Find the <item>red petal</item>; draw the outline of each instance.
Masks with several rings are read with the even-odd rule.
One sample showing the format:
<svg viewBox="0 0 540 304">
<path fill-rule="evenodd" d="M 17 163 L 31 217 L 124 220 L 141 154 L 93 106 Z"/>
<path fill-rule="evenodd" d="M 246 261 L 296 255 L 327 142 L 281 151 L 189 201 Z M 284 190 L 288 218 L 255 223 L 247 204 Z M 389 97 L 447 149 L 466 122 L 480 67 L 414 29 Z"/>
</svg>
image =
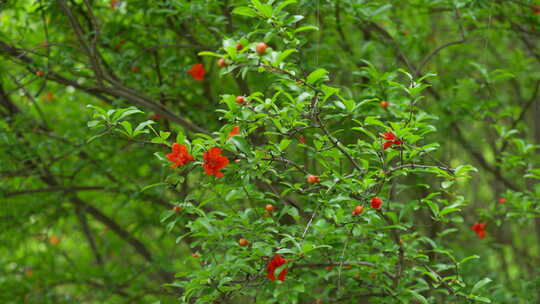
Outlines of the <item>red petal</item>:
<svg viewBox="0 0 540 304">
<path fill-rule="evenodd" d="M 283 258 L 280 254 L 276 254 L 268 263 L 267 270 L 267 275 L 269 279 L 273 281 L 276 280 L 274 272 L 275 272 L 276 268 L 277 268 L 287 263 L 287 260 Z M 278 280 L 284 281 L 288 270 L 287 269 L 283 269 L 278 276 Z"/>
<path fill-rule="evenodd" d="M 231 130 L 229 134 L 229 138 L 236 135 L 240 133 L 240 126 L 234 126 L 232 130 Z"/>
<path fill-rule="evenodd" d="M 267 271 L 267 276 L 270 280 L 275 281 L 276 279 L 274 274 L 276 267 L 276 266 L 272 259 L 268 262 Z"/>
<path fill-rule="evenodd" d="M 283 269 L 279 275 L 278 278 L 280 281 L 284 281 L 285 279 L 285 277 L 288 271 L 288 269 Z"/>
<path fill-rule="evenodd" d="M 205 72 L 204 68 L 202 64 L 196 64 L 192 66 L 192 67 L 188 72 L 194 79 L 199 81 L 204 79 Z"/>
<path fill-rule="evenodd" d="M 167 159 L 171 161 L 175 161 L 177 154 L 178 153 L 173 153 L 175 152 L 171 153 L 170 153 L 166 155 Z"/>
<path fill-rule="evenodd" d="M 391 132 L 387 132 L 383 133 L 382 137 L 386 140 L 392 140 L 396 139 L 395 135 Z"/>
</svg>

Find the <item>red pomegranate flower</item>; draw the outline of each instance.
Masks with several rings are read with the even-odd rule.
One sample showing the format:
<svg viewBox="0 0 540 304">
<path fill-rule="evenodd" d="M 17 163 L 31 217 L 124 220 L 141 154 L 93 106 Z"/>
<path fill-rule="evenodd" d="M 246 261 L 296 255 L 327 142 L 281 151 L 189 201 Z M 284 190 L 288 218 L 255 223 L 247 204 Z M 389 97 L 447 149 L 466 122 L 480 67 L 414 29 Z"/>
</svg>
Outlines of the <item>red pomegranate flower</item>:
<svg viewBox="0 0 540 304">
<path fill-rule="evenodd" d="M 287 259 L 284 259 L 280 254 L 276 254 L 268 263 L 267 268 L 267 275 L 270 280 L 275 281 L 276 279 L 275 275 L 274 273 L 277 268 L 287 263 Z M 288 271 L 288 269 L 284 269 L 279 273 L 278 278 L 280 281 L 284 281 L 286 275 Z"/>
<path fill-rule="evenodd" d="M 391 132 L 386 132 L 382 134 L 383 139 L 390 141 L 392 141 L 396 139 L 396 136 Z"/>
<path fill-rule="evenodd" d="M 382 134 L 383 139 L 386 140 L 384 144 L 383 145 L 383 149 L 385 150 L 393 145 L 398 145 L 398 146 L 402 144 L 402 141 L 397 138 L 393 133 L 389 131 Z"/>
<path fill-rule="evenodd" d="M 240 134 L 240 126 L 234 126 L 230 132 L 229 135 L 228 139 L 229 138 L 230 138 L 236 135 Z"/>
<path fill-rule="evenodd" d="M 484 238 L 486 235 L 486 228 L 487 224 L 484 222 L 477 222 L 472 225 L 471 229 L 476 233 L 479 238 Z"/>
<path fill-rule="evenodd" d="M 194 160 L 193 156 L 191 155 L 187 152 L 187 148 L 185 145 L 181 145 L 175 142 L 172 146 L 172 153 L 170 153 L 166 155 L 169 161 L 174 162 L 171 165 L 172 168 L 176 168 L 180 166 L 182 166 Z"/>
<path fill-rule="evenodd" d="M 203 65 L 198 63 L 198 64 L 193 65 L 191 69 L 188 72 L 195 80 L 200 81 L 204 80 L 204 77 L 206 72 L 203 66 Z"/>
<path fill-rule="evenodd" d="M 378 197 L 373 197 L 371 200 L 371 207 L 374 209 L 380 209 L 382 204 L 382 200 Z"/>
<path fill-rule="evenodd" d="M 204 161 L 203 166 L 205 172 L 209 175 L 213 175 L 219 178 L 225 176 L 220 170 L 225 167 L 229 164 L 229 159 L 221 154 L 221 149 L 217 147 L 212 147 L 209 151 L 204 153 L 203 156 Z"/>
<path fill-rule="evenodd" d="M 503 204 L 507 202 L 507 199 L 505 198 L 500 198 L 498 201 L 499 204 Z"/>
</svg>

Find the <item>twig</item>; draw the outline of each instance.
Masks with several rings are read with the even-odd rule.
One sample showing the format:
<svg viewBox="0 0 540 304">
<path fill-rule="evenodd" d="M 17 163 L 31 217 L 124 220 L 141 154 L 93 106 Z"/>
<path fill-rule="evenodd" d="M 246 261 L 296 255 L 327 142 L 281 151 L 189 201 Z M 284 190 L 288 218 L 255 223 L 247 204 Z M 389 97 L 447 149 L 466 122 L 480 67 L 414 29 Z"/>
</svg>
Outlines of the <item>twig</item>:
<svg viewBox="0 0 540 304">
<path fill-rule="evenodd" d="M 363 170 L 361 166 L 357 164 L 353 157 L 342 147 L 340 142 L 330 134 L 321 120 L 318 113 L 315 116 L 317 122 L 320 128 L 323 132 L 334 145 L 334 146 L 340 150 L 342 154 L 346 156 L 356 169 L 362 172 Z"/>
<path fill-rule="evenodd" d="M 55 186 L 51 187 L 38 189 L 31 189 L 9 192 L 4 194 L 3 197 L 10 197 L 22 195 L 33 194 L 37 193 L 58 192 L 67 192 L 90 191 L 94 191 L 103 190 L 107 188 L 100 186 L 73 186 L 69 187 L 61 186 Z"/>
<path fill-rule="evenodd" d="M 424 57 L 424 58 L 420 63 L 415 71 L 416 76 L 417 75 L 421 75 L 420 74 L 423 68 L 429 61 L 430 60 L 441 51 L 449 46 L 461 44 L 469 42 L 471 42 L 467 40 L 462 39 L 458 40 L 445 43 L 441 45 L 435 49 L 430 53 Z"/>
<path fill-rule="evenodd" d="M 454 169 L 442 166 L 422 165 L 412 163 L 410 164 L 405 164 L 395 167 L 388 169 L 387 172 L 389 174 L 396 171 L 406 168 L 417 169 L 415 168 L 422 169 L 428 169 L 437 168 L 446 171 L 451 174 L 455 174 Z"/>
<path fill-rule="evenodd" d="M 81 225 L 81 227 L 86 238 L 90 246 L 95 258 L 98 265 L 103 266 L 103 259 L 97 247 L 96 243 L 89 226 L 85 215 L 81 208 L 77 206 L 75 211 L 79 222 Z"/>
<path fill-rule="evenodd" d="M 379 267 L 375 264 L 370 262 L 364 261 L 345 261 L 341 262 L 335 262 L 313 263 L 295 263 L 292 268 L 321 268 L 329 266 L 351 265 L 366 266 L 375 268 Z M 388 277 L 394 280 L 395 276 L 395 275 L 385 271 L 384 274 Z"/>
<path fill-rule="evenodd" d="M 540 86 L 540 78 L 536 83 L 534 87 L 534 91 L 531 97 L 522 109 L 518 118 L 512 122 L 510 129 L 511 130 L 515 128 L 519 122 L 523 120 L 527 111 L 536 100 L 539 92 Z M 508 139 L 505 139 L 501 147 L 500 151 L 501 153 L 505 151 L 509 143 Z"/>
</svg>

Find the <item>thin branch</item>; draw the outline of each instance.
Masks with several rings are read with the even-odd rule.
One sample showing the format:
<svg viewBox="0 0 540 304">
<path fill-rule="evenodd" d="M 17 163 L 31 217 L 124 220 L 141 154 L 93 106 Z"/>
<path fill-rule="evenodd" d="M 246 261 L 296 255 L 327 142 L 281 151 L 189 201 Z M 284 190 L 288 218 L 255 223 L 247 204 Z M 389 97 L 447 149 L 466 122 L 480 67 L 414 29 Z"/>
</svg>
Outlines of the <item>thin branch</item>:
<svg viewBox="0 0 540 304">
<path fill-rule="evenodd" d="M 315 118 L 320 128 L 323 132 L 334 145 L 336 148 L 340 150 L 342 154 L 346 156 L 356 169 L 362 172 L 363 170 L 362 168 L 346 150 L 341 146 L 342 144 L 335 138 L 334 138 L 326 128 L 319 116 L 318 112 L 315 116 Z"/>
<path fill-rule="evenodd" d="M 512 182 L 503 176 L 499 170 L 495 167 L 491 166 L 480 152 L 476 151 L 465 138 L 461 130 L 457 124 L 454 121 L 451 125 L 457 138 L 458 143 L 460 143 L 463 148 L 465 148 L 482 167 L 491 173 L 500 181 L 507 187 L 515 191 L 519 191 L 520 188 Z"/>
<path fill-rule="evenodd" d="M 340 3 L 341 5 L 341 0 L 337 0 L 335 6 L 335 11 L 334 9 L 336 24 L 336 28 L 341 39 L 338 42 L 346 52 L 353 56 L 354 56 L 354 53 L 349 42 L 348 41 L 346 36 L 343 30 L 341 22 L 341 8 Z"/>
<path fill-rule="evenodd" d="M 282 157 L 271 154 L 271 158 L 263 158 L 262 160 L 272 161 L 276 161 L 281 162 L 294 167 L 295 168 L 299 171 L 305 174 L 305 175 L 309 175 L 309 172 L 301 166 L 290 160 Z"/>
<path fill-rule="evenodd" d="M 387 172 L 389 174 L 396 171 L 406 168 L 417 169 L 430 169 L 437 168 L 446 171 L 451 174 L 455 174 L 454 169 L 442 166 L 422 165 L 411 163 L 413 164 L 405 164 L 395 167 L 388 169 Z"/>
<path fill-rule="evenodd" d="M 342 262 L 335 262 L 313 263 L 296 263 L 293 268 L 321 268 L 329 266 L 351 265 L 357 265 L 373 267 L 377 267 L 377 265 L 373 263 L 364 261 L 346 261 Z"/>
<path fill-rule="evenodd" d="M 88 45 L 85 36 L 86 35 L 81 25 L 71 9 L 65 0 L 57 0 L 66 15 L 71 25 L 74 30 L 79 42 L 82 46 L 90 61 L 92 68 L 96 75 L 98 83 L 102 83 L 104 76 L 99 59 L 96 52 L 95 45 L 95 41 L 92 42 L 92 45 Z M 94 35 L 94 39 L 98 36 Z M 94 28 L 95 32 L 98 29 Z"/>
<path fill-rule="evenodd" d="M 75 211 L 77 216 L 77 218 L 80 224 L 84 234 L 90 246 L 94 256 L 98 265 L 103 266 L 103 259 L 98 249 L 94 238 L 90 228 L 87 221 L 86 217 L 80 206 L 77 206 Z"/>
<path fill-rule="evenodd" d="M 536 83 L 534 87 L 534 91 L 531 97 L 522 109 L 518 118 L 512 122 L 510 129 L 510 130 L 515 129 L 518 123 L 523 120 L 527 111 L 536 100 L 539 92 L 540 86 L 540 78 Z M 500 150 L 501 153 L 505 151 L 509 143 L 508 139 L 505 139 L 502 146 Z"/>
<path fill-rule="evenodd" d="M 210 132 L 184 119 L 173 113 L 166 107 L 141 94 L 133 89 L 125 86 L 113 79 L 110 79 L 117 87 L 92 87 L 81 85 L 76 81 L 68 79 L 55 72 L 50 71 L 46 78 L 67 86 L 72 86 L 105 101 L 111 105 L 113 101 L 106 96 L 107 95 L 119 98 L 123 98 L 136 105 L 146 108 L 162 115 L 172 122 L 180 125 L 191 131 L 206 134 L 210 134 Z M 33 60 L 25 55 L 25 51 L 11 46 L 1 41 L 0 42 L 0 52 L 9 55 L 18 59 L 25 63 L 28 70 L 35 74 L 36 70 L 32 68 Z"/>
<path fill-rule="evenodd" d="M 376 264 L 370 262 L 364 261 L 344 261 L 342 262 L 335 262 L 313 263 L 295 263 L 292 268 L 321 268 L 331 266 L 351 265 L 352 266 L 356 265 L 361 266 L 366 266 L 375 268 L 378 267 Z M 395 275 L 388 272 L 384 272 L 385 275 L 390 278 L 393 279 L 395 278 Z"/>
<path fill-rule="evenodd" d="M 467 40 L 462 39 L 458 40 L 445 43 L 441 45 L 435 49 L 430 53 L 424 57 L 424 58 L 420 63 L 415 71 L 416 75 L 420 75 L 421 72 L 424 66 L 436 55 L 441 51 L 446 48 L 453 45 L 457 45 L 469 42 L 471 42 Z"/>
<path fill-rule="evenodd" d="M 69 187 L 61 186 L 52 186 L 52 187 L 37 189 L 32 189 L 16 191 L 6 193 L 2 196 L 7 197 L 11 197 L 15 196 L 33 194 L 38 193 L 61 192 L 67 192 L 90 191 L 94 191 L 103 190 L 107 188 L 100 186 L 73 186 Z"/>
</svg>

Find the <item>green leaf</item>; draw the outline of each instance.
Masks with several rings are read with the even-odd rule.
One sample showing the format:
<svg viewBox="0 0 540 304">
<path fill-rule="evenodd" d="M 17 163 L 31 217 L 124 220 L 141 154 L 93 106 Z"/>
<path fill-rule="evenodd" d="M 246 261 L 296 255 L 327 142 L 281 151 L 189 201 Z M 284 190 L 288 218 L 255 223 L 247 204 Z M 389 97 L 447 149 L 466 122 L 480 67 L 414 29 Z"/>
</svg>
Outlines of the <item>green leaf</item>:
<svg viewBox="0 0 540 304">
<path fill-rule="evenodd" d="M 131 115 L 141 113 L 145 113 L 135 107 L 130 107 L 125 109 L 120 109 L 113 115 L 112 120 L 115 121 L 119 121 Z"/>
<path fill-rule="evenodd" d="M 462 264 L 470 260 L 478 259 L 481 257 L 477 255 L 471 255 L 473 256 L 469 256 L 463 259 L 458 263 L 461 264 Z"/>
<path fill-rule="evenodd" d="M 311 242 L 307 242 L 307 241 L 303 243 L 301 247 L 301 251 L 304 253 L 306 253 L 310 251 L 314 248 L 313 244 Z"/>
<path fill-rule="evenodd" d="M 355 104 L 354 100 L 350 99 L 343 99 L 342 101 L 349 112 L 352 112 L 354 110 Z"/>
<path fill-rule="evenodd" d="M 425 304 L 429 304 L 429 303 L 426 298 L 419 293 L 415 291 L 411 290 L 408 290 L 414 297 L 422 303 Z"/>
<path fill-rule="evenodd" d="M 473 300 L 485 303 L 491 303 L 491 300 L 489 298 L 477 296 L 475 295 L 469 295 L 468 298 Z"/>
<path fill-rule="evenodd" d="M 306 80 L 308 84 L 312 84 L 326 77 L 328 72 L 326 69 L 321 68 L 314 71 L 308 75 L 307 80 Z"/>
<path fill-rule="evenodd" d="M 156 122 L 152 120 L 148 120 L 139 124 L 135 129 L 133 133 L 134 136 L 139 135 L 137 134 L 143 133 L 143 132 L 146 127 L 156 123 Z"/>
<path fill-rule="evenodd" d="M 164 222 L 176 213 L 174 210 L 167 210 L 162 213 L 160 222 L 162 223 Z"/>
<path fill-rule="evenodd" d="M 281 151 L 282 151 L 286 149 L 292 141 L 289 139 L 282 139 L 279 145 L 280 152 Z"/>
<path fill-rule="evenodd" d="M 373 140 L 377 140 L 377 136 L 371 132 L 364 128 L 360 127 L 355 127 L 351 129 L 354 130 L 359 131 L 365 134 Z"/>
<path fill-rule="evenodd" d="M 473 287 L 471 291 L 471 293 L 475 293 L 480 289 L 491 282 L 492 282 L 492 279 L 486 277 L 486 278 L 483 279 L 477 282 Z"/>
<path fill-rule="evenodd" d="M 443 189 L 447 189 L 451 187 L 454 183 L 454 180 L 446 180 L 448 181 L 443 181 L 441 184 L 441 185 Z"/>
<path fill-rule="evenodd" d="M 440 211 L 440 216 L 443 216 L 449 213 L 450 213 L 462 210 L 461 209 L 460 207 L 464 205 L 464 202 L 460 200 L 442 209 L 441 213 Z"/>
<path fill-rule="evenodd" d="M 306 31 L 310 31 L 315 30 L 313 31 L 317 31 L 320 29 L 316 26 L 310 25 L 306 26 L 304 26 L 296 28 L 294 31 L 294 33 L 296 33 Z"/>
<path fill-rule="evenodd" d="M 473 171 L 475 172 L 479 171 L 476 168 L 470 165 L 466 165 L 462 166 L 459 166 L 455 168 L 455 174 L 457 177 L 464 178 L 468 178 L 469 176 L 469 172 Z"/>
<path fill-rule="evenodd" d="M 166 185 L 168 184 L 164 182 L 161 182 L 157 183 L 149 185 L 146 186 L 141 189 L 140 192 L 143 192 L 149 189 L 160 186 Z"/>
<path fill-rule="evenodd" d="M 277 253 L 284 254 L 296 254 L 298 253 L 290 249 L 286 248 L 282 248 L 275 252 Z"/>
<path fill-rule="evenodd" d="M 289 49 L 282 52 L 278 55 L 276 61 L 275 59 L 275 64 L 278 65 L 290 55 L 295 52 L 297 52 L 297 50 L 295 49 Z"/>
<path fill-rule="evenodd" d="M 439 217 L 439 208 L 437 204 L 429 200 L 424 200 L 424 202 L 428 205 L 432 212 L 435 217 Z"/>
<path fill-rule="evenodd" d="M 296 0 L 287 0 L 282 2 L 274 8 L 274 13 L 277 14 L 287 6 L 291 4 L 293 4 L 297 2 Z"/>
<path fill-rule="evenodd" d="M 87 124 L 87 125 L 89 128 L 93 128 L 98 126 L 101 125 L 101 121 L 93 120 L 91 122 L 90 120 Z"/>
<path fill-rule="evenodd" d="M 320 245 L 316 246 L 314 245 L 310 242 L 306 241 L 301 247 L 301 250 L 304 254 L 312 251 L 317 249 L 326 248 L 332 248 L 331 246 L 327 245 Z"/>
<path fill-rule="evenodd" d="M 167 142 L 163 139 L 160 137 L 155 137 L 151 139 L 152 144 L 153 143 L 160 144 L 167 144 Z"/>
<path fill-rule="evenodd" d="M 99 134 L 93 136 L 86 140 L 88 141 L 85 142 L 89 143 L 100 137 L 104 136 L 105 135 L 109 133 L 107 132 L 103 132 Z"/>
<path fill-rule="evenodd" d="M 444 209 L 440 212 L 439 216 L 440 214 L 441 217 L 446 215 L 447 214 L 454 212 L 458 212 L 462 210 L 459 208 L 451 208 L 445 207 L 447 208 L 442 208 Z"/>
<path fill-rule="evenodd" d="M 90 105 L 88 105 L 85 107 L 93 109 L 94 111 L 99 113 L 100 114 L 104 116 L 106 115 L 106 111 L 102 108 L 98 106 Z"/>
<path fill-rule="evenodd" d="M 272 17 L 272 6 L 268 4 L 263 4 L 258 0 L 251 0 L 251 1 L 254 6 L 259 12 L 262 16 L 268 18 Z"/>
<path fill-rule="evenodd" d="M 242 137 L 234 136 L 229 139 L 229 141 L 230 141 L 241 151 L 247 154 L 250 154 L 251 152 L 250 146 L 249 145 L 245 139 Z"/>
<path fill-rule="evenodd" d="M 197 54 L 200 56 L 211 56 L 221 58 L 224 56 L 222 55 L 214 52 L 206 51 L 202 51 Z M 233 12 L 234 14 L 234 11 Z"/>
<path fill-rule="evenodd" d="M 369 116 L 364 119 L 364 124 L 367 125 L 376 125 L 380 126 L 384 128 L 386 128 L 386 125 L 375 117 L 373 116 Z"/>
<path fill-rule="evenodd" d="M 126 132 L 126 134 L 130 137 L 132 137 L 133 133 L 133 131 L 131 123 L 128 121 L 123 121 L 119 124 L 121 124 Z"/>
<path fill-rule="evenodd" d="M 335 88 L 333 87 L 327 86 L 323 84 L 322 86 L 321 84 L 321 90 L 324 92 L 325 96 L 323 100 L 323 102 L 327 100 L 329 98 L 335 94 L 338 94 L 340 90 L 339 88 Z"/>
<path fill-rule="evenodd" d="M 251 17 L 256 17 L 257 15 L 257 13 L 252 9 L 248 7 L 243 6 L 241 7 L 236 7 L 232 12 L 233 14 L 246 16 Z"/>
<path fill-rule="evenodd" d="M 161 138 L 164 140 L 168 139 L 171 134 L 171 132 L 160 131 L 159 133 Z"/>
<path fill-rule="evenodd" d="M 176 143 L 182 144 L 186 143 L 186 138 L 184 132 L 181 130 L 180 130 L 177 135 L 176 138 Z"/>
<path fill-rule="evenodd" d="M 176 238 L 176 242 L 177 244 L 181 242 L 182 240 L 183 239 L 188 236 L 194 233 L 190 231 L 191 232 L 188 232 Z"/>
<path fill-rule="evenodd" d="M 305 292 L 305 288 L 304 283 L 300 282 L 298 282 L 293 286 L 293 290 L 300 293 L 304 293 Z"/>
</svg>

